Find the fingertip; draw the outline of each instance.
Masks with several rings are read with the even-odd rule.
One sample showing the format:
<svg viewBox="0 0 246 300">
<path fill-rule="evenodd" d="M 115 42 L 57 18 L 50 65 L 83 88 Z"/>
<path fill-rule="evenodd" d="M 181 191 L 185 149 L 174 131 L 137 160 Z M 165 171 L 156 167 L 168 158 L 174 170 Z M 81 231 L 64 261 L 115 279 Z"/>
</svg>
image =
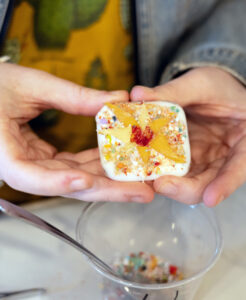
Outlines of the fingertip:
<svg viewBox="0 0 246 300">
<path fill-rule="evenodd" d="M 139 101 L 152 100 L 150 99 L 154 100 L 153 97 L 154 92 L 153 91 L 151 88 L 143 86 L 138 85 L 133 87 L 130 93 L 130 97 L 131 101 L 136 102 L 134 101 Z"/>
<path fill-rule="evenodd" d="M 12 187 L 18 190 L 28 193 L 41 195 L 48 196 L 57 196 L 69 193 L 73 191 L 88 189 L 93 185 L 93 177 L 89 174 L 80 170 L 76 170 L 52 169 L 30 162 L 26 162 L 20 161 L 14 165 L 15 170 L 14 175 L 12 179 L 10 177 L 8 182 Z M 13 181 L 18 177 L 18 181 Z"/>
<path fill-rule="evenodd" d="M 149 203 L 153 201 L 155 197 L 155 193 L 151 187 L 149 185 L 148 187 L 148 193 L 147 191 L 144 195 L 144 199 L 143 203 Z"/>
<path fill-rule="evenodd" d="M 179 188 L 178 184 L 173 182 L 172 179 L 168 178 L 168 176 L 163 176 L 154 181 L 153 187 L 154 187 L 155 192 L 163 196 L 180 202 L 184 202 L 184 200 L 182 199 L 180 199 L 179 192 Z"/>
<path fill-rule="evenodd" d="M 78 96 L 76 102 L 75 99 L 73 105 L 70 105 L 69 110 L 64 110 L 66 111 L 73 114 L 80 114 L 89 116 L 93 116 L 102 108 L 105 103 L 110 102 L 125 102 L 129 101 L 129 94 L 128 92 L 124 90 L 108 91 L 99 90 L 95 90 L 88 88 L 80 87 L 82 96 L 79 97 Z"/>
<path fill-rule="evenodd" d="M 203 202 L 206 206 L 211 208 L 216 206 L 216 201 L 212 200 L 209 200 L 204 198 L 203 201 Z"/>
<path fill-rule="evenodd" d="M 175 196 L 177 194 L 178 190 L 177 181 L 175 184 L 173 181 L 169 176 L 163 176 L 154 181 L 154 187 L 155 191 L 161 194 L 166 194 L 164 195 L 172 197 Z"/>
<path fill-rule="evenodd" d="M 155 181 L 154 179 L 153 185 L 155 192 L 160 193 L 160 191 L 162 184 L 162 177 L 157 178 Z"/>
<path fill-rule="evenodd" d="M 154 182 L 154 190 L 158 193 L 164 196 L 175 200 L 188 205 L 193 205 L 198 203 L 201 202 L 201 197 L 200 190 L 195 187 L 195 183 L 189 178 L 173 176 L 163 176 L 159 178 Z"/>
<path fill-rule="evenodd" d="M 93 185 L 93 181 L 91 177 L 92 176 L 90 176 L 83 174 L 83 176 L 74 178 L 70 180 L 70 182 L 68 184 L 69 193 L 73 192 L 77 192 L 82 190 L 86 190 L 92 187 Z"/>
<path fill-rule="evenodd" d="M 203 196 L 203 200 L 204 204 L 208 207 L 214 207 L 220 203 L 225 199 L 225 196 L 221 194 L 217 193 L 216 192 L 213 188 L 213 186 L 208 186 L 205 190 Z"/>
<path fill-rule="evenodd" d="M 130 201 L 134 202 L 143 203 L 148 203 L 152 202 L 155 196 L 155 193 L 152 187 L 147 184 L 143 182 L 144 183 L 138 183 L 138 188 L 136 185 L 133 190 L 133 194 L 136 193 L 138 194 L 133 196 L 132 196 L 130 200 Z"/>
</svg>

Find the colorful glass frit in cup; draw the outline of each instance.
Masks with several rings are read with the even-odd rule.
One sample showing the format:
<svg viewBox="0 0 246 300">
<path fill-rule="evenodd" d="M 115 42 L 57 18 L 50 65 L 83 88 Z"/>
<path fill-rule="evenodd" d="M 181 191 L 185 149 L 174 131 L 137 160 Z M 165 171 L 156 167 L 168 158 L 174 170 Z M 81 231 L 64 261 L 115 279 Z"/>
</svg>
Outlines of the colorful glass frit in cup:
<svg viewBox="0 0 246 300">
<path fill-rule="evenodd" d="M 221 252 L 222 246 L 222 239 L 220 229 L 213 209 L 206 207 L 202 204 L 191 206 L 185 205 L 158 195 L 151 204 L 128 203 L 99 203 L 89 204 L 82 213 L 77 224 L 77 240 L 87 247 L 107 263 L 114 267 L 120 265 L 121 271 L 126 267 L 126 273 L 130 270 L 128 264 L 142 268 L 141 272 L 146 272 L 149 263 L 154 263 L 153 267 L 165 265 L 169 271 L 160 278 L 151 281 L 131 280 L 124 276 L 120 279 L 102 271 L 92 264 L 97 271 L 101 273 L 103 286 L 101 295 L 101 299 L 108 300 L 192 300 L 204 275 L 210 270 L 217 260 Z M 173 277 L 168 278 L 171 273 L 178 270 L 182 276 L 173 281 Z M 140 274 L 145 276 L 149 272 Z"/>
</svg>

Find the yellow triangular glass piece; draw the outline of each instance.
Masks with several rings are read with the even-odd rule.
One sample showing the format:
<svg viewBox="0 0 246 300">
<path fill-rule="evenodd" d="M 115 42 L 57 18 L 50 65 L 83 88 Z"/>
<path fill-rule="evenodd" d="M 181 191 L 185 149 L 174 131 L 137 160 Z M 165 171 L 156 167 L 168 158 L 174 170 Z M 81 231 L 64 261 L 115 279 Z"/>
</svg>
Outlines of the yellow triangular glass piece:
<svg viewBox="0 0 246 300">
<path fill-rule="evenodd" d="M 145 128 L 148 124 L 150 120 L 148 112 L 145 104 L 141 104 L 139 107 L 139 113 L 138 122 L 142 130 L 146 129 Z"/>
<path fill-rule="evenodd" d="M 134 117 L 129 113 L 120 108 L 117 105 L 110 103 L 105 104 L 112 110 L 118 120 L 124 124 L 124 126 L 128 127 L 130 125 L 138 125 L 138 124 Z"/>
<path fill-rule="evenodd" d="M 170 119 L 168 118 L 158 118 L 160 119 L 156 119 L 149 123 L 149 125 L 152 131 L 157 134 L 161 128 L 167 125 L 170 121 Z"/>
<path fill-rule="evenodd" d="M 156 134 L 154 138 L 151 141 L 149 145 L 152 148 L 161 154 L 170 159 L 178 163 L 184 163 L 186 162 L 185 157 L 177 154 L 172 148 L 168 142 L 167 138 L 162 134 Z"/>
<path fill-rule="evenodd" d="M 111 135 L 118 139 L 126 144 L 130 143 L 131 133 L 131 126 L 129 126 L 127 127 L 121 128 L 105 129 L 101 131 L 104 135 Z"/>
<path fill-rule="evenodd" d="M 148 147 L 141 146 L 137 146 L 138 151 L 140 156 L 142 159 L 144 163 L 148 163 L 150 155 L 150 151 Z"/>
</svg>

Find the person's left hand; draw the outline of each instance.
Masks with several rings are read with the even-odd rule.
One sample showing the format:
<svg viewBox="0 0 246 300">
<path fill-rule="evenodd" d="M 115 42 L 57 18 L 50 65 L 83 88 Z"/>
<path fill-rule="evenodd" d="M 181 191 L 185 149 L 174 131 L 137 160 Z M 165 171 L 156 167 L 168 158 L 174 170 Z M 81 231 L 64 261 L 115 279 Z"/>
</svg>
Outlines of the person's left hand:
<svg viewBox="0 0 246 300">
<path fill-rule="evenodd" d="M 97 149 L 88 150 L 76 154 L 63 152 L 59 153 L 52 145 L 41 139 L 32 131 L 27 122 L 36 117 L 46 109 L 54 108 L 72 114 L 89 115 L 94 116 L 105 102 L 128 101 L 130 95 L 125 91 L 116 91 L 112 92 L 93 90 L 56 77 L 44 72 L 11 64 L 0 64 L 0 168 L 0 178 L 14 189 L 33 194 L 51 196 L 64 196 L 89 201 L 127 201 L 146 202 L 153 200 L 154 193 L 152 189 L 144 183 L 124 182 L 114 181 L 106 177 L 101 166 Z M 83 127 L 80 132 L 83 133 Z"/>
<path fill-rule="evenodd" d="M 213 206 L 217 204 L 227 197 L 246 181 L 246 89 L 240 82 L 227 72 L 215 67 L 205 67 L 192 70 L 166 84 L 152 88 L 138 86 L 134 87 L 130 96 L 132 101 L 141 101 L 164 100 L 177 103 L 182 106 L 187 114 L 188 126 L 191 148 L 191 168 L 186 177 L 165 176 L 158 178 L 154 183 L 154 187 L 157 192 L 174 199 L 189 204 L 193 204 L 203 200 L 206 205 Z"/>
</svg>

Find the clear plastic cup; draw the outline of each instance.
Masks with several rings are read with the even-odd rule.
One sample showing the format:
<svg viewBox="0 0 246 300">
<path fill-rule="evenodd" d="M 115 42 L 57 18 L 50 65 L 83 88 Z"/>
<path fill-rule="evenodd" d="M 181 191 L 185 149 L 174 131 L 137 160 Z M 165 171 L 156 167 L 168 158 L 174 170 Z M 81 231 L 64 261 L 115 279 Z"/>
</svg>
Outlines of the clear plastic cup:
<svg viewBox="0 0 246 300">
<path fill-rule="evenodd" d="M 208 272 L 218 259 L 222 249 L 222 241 L 221 232 L 213 209 L 208 208 L 201 204 L 189 206 L 163 197 L 156 197 L 152 203 L 148 204 L 126 203 L 97 203 L 89 204 L 83 211 L 77 223 L 77 240 L 88 248 L 104 261 L 112 265 L 116 257 L 128 255 L 133 252 L 137 253 L 141 251 L 154 254 L 178 266 L 184 274 L 184 279 L 176 282 L 157 284 L 144 284 L 123 280 L 101 271 L 91 262 L 94 267 L 102 276 L 103 286 L 101 299 L 108 300 L 184 300 L 192 300 L 204 275 Z"/>
</svg>

